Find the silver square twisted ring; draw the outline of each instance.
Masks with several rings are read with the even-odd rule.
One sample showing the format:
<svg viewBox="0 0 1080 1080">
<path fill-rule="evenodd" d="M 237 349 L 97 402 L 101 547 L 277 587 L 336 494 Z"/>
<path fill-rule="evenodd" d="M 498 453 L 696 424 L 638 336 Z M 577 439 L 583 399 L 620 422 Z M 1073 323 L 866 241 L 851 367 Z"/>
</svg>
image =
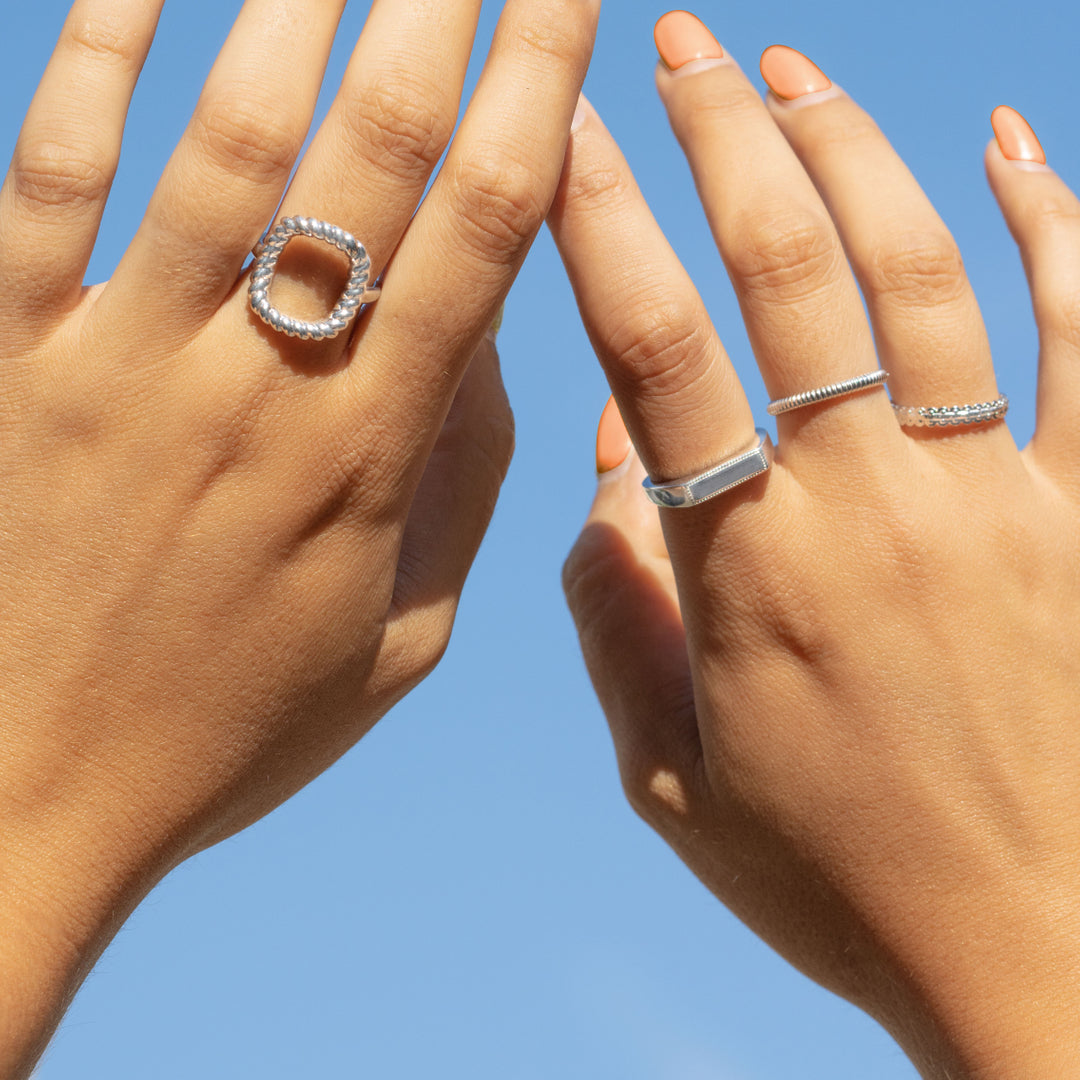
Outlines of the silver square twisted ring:
<svg viewBox="0 0 1080 1080">
<path fill-rule="evenodd" d="M 330 340 L 346 329 L 362 305 L 376 301 L 382 290 L 367 287 L 371 276 L 371 261 L 363 245 L 345 230 L 321 220 L 307 217 L 285 217 L 256 247 L 253 253 L 256 257 L 251 269 L 249 303 L 254 313 L 274 330 L 302 340 Z M 344 291 L 327 318 L 316 322 L 303 321 L 286 315 L 271 304 L 269 293 L 281 254 L 290 240 L 300 235 L 325 242 L 345 254 L 350 259 L 350 274 Z"/>
</svg>

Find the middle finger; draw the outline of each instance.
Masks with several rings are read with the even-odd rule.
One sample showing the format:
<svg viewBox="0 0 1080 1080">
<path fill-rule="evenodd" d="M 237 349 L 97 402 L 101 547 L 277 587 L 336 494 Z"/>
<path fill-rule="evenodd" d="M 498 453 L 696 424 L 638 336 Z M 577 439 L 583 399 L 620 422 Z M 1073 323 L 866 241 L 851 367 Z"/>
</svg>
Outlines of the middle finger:
<svg viewBox="0 0 1080 1080">
<path fill-rule="evenodd" d="M 316 135 L 283 201 L 280 216 L 312 216 L 343 228 L 361 240 L 373 262 L 372 278 L 377 277 L 396 247 L 453 132 L 482 0 L 376 0 L 330 113 Z M 338 258 L 327 259 L 323 245 L 300 238 L 283 253 L 275 283 L 275 305 L 302 319 L 322 319 L 337 296 L 306 296 L 308 279 L 333 291 L 342 275 L 333 269 Z M 342 352 L 349 335 L 342 335 L 330 349 Z M 241 306 L 247 302 L 246 292 L 234 298 Z"/>
<path fill-rule="evenodd" d="M 777 399 L 877 370 L 877 356 L 857 287 L 826 207 L 753 86 L 699 21 L 687 12 L 672 12 L 657 25 L 657 44 L 663 60 L 657 74 L 658 86 L 676 134 L 688 158 L 714 236 L 740 302 L 748 335 L 769 393 Z M 878 430 L 891 413 L 885 393 L 875 390 L 780 416 L 781 440 L 799 434 L 799 445 L 817 444 L 816 434 L 835 447 L 838 422 Z M 701 63 L 702 55 L 719 62 Z"/>
<path fill-rule="evenodd" d="M 952 402 L 994 400 L 998 395 L 986 331 L 957 246 L 923 191 L 872 119 L 845 94 L 830 91 L 830 80 L 802 54 L 783 46 L 771 46 L 762 57 L 761 69 L 773 89 L 767 101 L 771 113 L 828 205 L 862 289 L 875 330 L 881 364 L 890 372 L 890 387 L 897 401 L 905 405 L 935 405 Z"/>
</svg>

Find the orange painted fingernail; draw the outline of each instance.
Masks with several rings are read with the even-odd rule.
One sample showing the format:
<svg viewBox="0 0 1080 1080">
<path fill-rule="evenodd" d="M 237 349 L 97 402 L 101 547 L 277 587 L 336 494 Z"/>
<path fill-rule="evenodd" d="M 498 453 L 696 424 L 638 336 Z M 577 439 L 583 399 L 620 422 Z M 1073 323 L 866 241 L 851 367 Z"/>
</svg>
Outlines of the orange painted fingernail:
<svg viewBox="0 0 1080 1080">
<path fill-rule="evenodd" d="M 618 408 L 613 397 L 610 397 L 604 409 L 598 427 L 596 449 L 596 468 L 598 475 L 612 471 L 622 464 L 629 454 L 632 444 Z"/>
<path fill-rule="evenodd" d="M 657 49 L 663 62 L 673 72 L 695 60 L 722 60 L 725 55 L 723 48 L 702 21 L 688 11 L 676 10 L 663 15 L 655 25 L 654 36 Z"/>
<path fill-rule="evenodd" d="M 1046 155 L 1034 131 L 1021 114 L 1009 106 L 998 106 L 991 115 L 991 122 L 1000 150 L 1007 160 L 1033 162 L 1046 165 Z"/>
<path fill-rule="evenodd" d="M 761 74 L 774 94 L 783 100 L 792 100 L 808 94 L 830 89 L 832 84 L 826 75 L 808 58 L 796 50 L 782 45 L 773 45 L 766 49 L 761 58 L 760 65 Z"/>
</svg>

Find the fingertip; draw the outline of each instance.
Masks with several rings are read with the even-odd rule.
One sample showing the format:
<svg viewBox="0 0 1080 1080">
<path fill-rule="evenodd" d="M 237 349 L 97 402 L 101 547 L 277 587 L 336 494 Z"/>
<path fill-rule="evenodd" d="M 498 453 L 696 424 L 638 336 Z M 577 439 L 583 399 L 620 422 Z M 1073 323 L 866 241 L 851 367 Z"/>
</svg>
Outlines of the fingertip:
<svg viewBox="0 0 1080 1080">
<path fill-rule="evenodd" d="M 654 26 L 654 41 L 661 60 L 669 72 L 676 72 L 696 61 L 716 61 L 725 59 L 725 50 L 701 19 L 686 10 L 674 10 L 663 14 Z"/>
<path fill-rule="evenodd" d="M 572 136 L 584 127 L 591 117 L 596 115 L 595 110 L 583 92 L 581 93 L 572 119 L 570 130 Z"/>
<path fill-rule="evenodd" d="M 774 44 L 764 50 L 759 63 L 760 73 L 772 92 L 782 101 L 789 101 L 830 90 L 833 84 L 820 68 L 804 54 L 789 46 Z"/>
<path fill-rule="evenodd" d="M 632 450 L 632 443 L 614 397 L 610 397 L 602 413 L 597 432 L 596 451 L 596 470 L 598 478 L 609 476 L 627 464 Z"/>
<path fill-rule="evenodd" d="M 1017 110 L 1007 105 L 1000 105 L 993 110 L 990 119 L 996 141 L 1003 157 L 1014 164 L 1040 165 L 1045 166 L 1047 161 L 1045 152 L 1031 125 Z"/>
</svg>

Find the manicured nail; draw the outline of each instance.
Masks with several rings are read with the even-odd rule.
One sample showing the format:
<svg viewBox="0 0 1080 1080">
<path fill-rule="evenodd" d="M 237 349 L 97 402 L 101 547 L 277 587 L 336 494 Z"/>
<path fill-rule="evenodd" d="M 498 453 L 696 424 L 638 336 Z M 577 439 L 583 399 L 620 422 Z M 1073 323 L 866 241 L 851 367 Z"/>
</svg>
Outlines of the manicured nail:
<svg viewBox="0 0 1080 1080">
<path fill-rule="evenodd" d="M 696 16 L 686 11 L 678 10 L 664 14 L 656 24 L 654 32 L 655 43 L 661 58 L 670 71 L 676 71 L 693 61 L 702 60 L 722 60 L 725 56 L 724 50 L 704 24 Z"/>
<path fill-rule="evenodd" d="M 570 130 L 573 133 L 580 129 L 586 120 L 588 113 L 588 106 L 585 98 L 581 94 L 572 120 Z"/>
<path fill-rule="evenodd" d="M 830 89 L 832 84 L 826 75 L 810 60 L 797 50 L 781 45 L 773 45 L 766 49 L 761 58 L 760 69 L 762 76 L 774 94 L 783 100 L 791 100 Z"/>
<path fill-rule="evenodd" d="M 486 335 L 491 342 L 495 342 L 503 323 L 505 311 L 505 301 L 498 310 L 492 322 L 489 327 Z"/>
<path fill-rule="evenodd" d="M 1020 113 L 1008 106 L 999 106 L 992 113 L 991 122 L 1000 150 L 1005 158 L 1012 161 L 1046 164 L 1046 155 L 1034 131 Z"/>
<path fill-rule="evenodd" d="M 617 468 L 626 461 L 632 445 L 623 420 L 613 397 L 608 401 L 602 414 L 597 432 L 596 455 L 596 468 L 598 476 L 608 473 Z"/>
</svg>

